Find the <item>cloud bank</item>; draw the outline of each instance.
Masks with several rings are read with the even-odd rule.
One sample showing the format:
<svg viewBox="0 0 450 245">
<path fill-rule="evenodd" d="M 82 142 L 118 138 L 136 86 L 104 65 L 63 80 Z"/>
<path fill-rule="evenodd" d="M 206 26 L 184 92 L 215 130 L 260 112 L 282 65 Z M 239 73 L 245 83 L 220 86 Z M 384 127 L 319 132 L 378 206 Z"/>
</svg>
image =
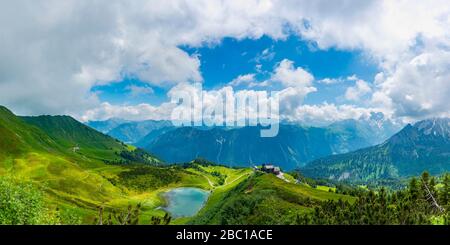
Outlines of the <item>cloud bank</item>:
<svg viewBox="0 0 450 245">
<path fill-rule="evenodd" d="M 210 0 L 138 1 L 83 1 L 73 0 L 61 1 L 53 0 L 33 1 L 20 0 L 16 1 L 1 1 L 0 8 L 0 102 L 21 114 L 70 114 L 86 120 L 111 117 L 144 118 L 151 114 L 153 118 L 163 117 L 169 102 L 158 105 L 113 105 L 98 98 L 92 87 L 121 81 L 125 76 L 133 76 L 151 85 L 170 89 L 178 84 L 202 82 L 201 57 L 188 54 L 180 46 L 200 47 L 206 45 L 217 45 L 224 37 L 257 39 L 265 35 L 280 41 L 290 35 L 296 35 L 322 49 L 335 48 L 343 50 L 359 50 L 379 65 L 380 73 L 371 81 L 356 81 L 353 87 L 348 88 L 345 97 L 350 101 L 346 105 L 337 105 L 325 103 L 316 105 L 302 105 L 301 100 L 310 93 L 316 92 L 314 75 L 286 59 L 274 68 L 272 80 L 281 82 L 285 104 L 281 104 L 286 118 L 299 121 L 309 118 L 328 120 L 334 114 L 356 117 L 371 111 L 381 112 L 390 117 L 411 120 L 435 116 L 450 116 L 447 96 L 450 91 L 450 6 L 446 0 L 420 1 L 358 0 L 336 1 L 285 1 L 269 0 L 229 1 Z M 351 104 L 365 96 L 368 102 L 363 104 Z M 245 82 L 253 82 L 251 75 L 240 79 Z M 339 78 L 330 78 L 322 83 L 334 83 Z"/>
</svg>

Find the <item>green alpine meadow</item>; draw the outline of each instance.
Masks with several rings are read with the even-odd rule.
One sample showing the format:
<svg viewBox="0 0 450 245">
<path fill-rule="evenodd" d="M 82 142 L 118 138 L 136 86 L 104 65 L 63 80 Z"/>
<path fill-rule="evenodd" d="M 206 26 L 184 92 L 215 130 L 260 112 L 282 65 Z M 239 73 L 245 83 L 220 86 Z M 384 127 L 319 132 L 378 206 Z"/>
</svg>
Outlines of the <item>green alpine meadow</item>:
<svg viewBox="0 0 450 245">
<path fill-rule="evenodd" d="M 2 210 L 0 218 L 3 224 L 180 224 L 190 223 L 217 224 L 235 222 L 211 217 L 209 213 L 215 210 L 220 210 L 222 205 L 226 204 L 229 195 L 241 193 L 242 186 L 254 181 L 268 182 L 275 181 L 274 190 L 262 188 L 262 191 L 276 191 L 276 187 L 282 189 L 300 201 L 291 204 L 282 198 L 272 200 L 286 205 L 286 212 L 297 207 L 299 215 L 311 208 L 302 205 L 301 199 L 328 200 L 337 200 L 341 198 L 352 201 L 352 197 L 319 190 L 305 184 L 297 185 L 291 176 L 292 184 L 272 176 L 256 173 L 250 168 L 231 168 L 222 166 L 200 159 L 177 165 L 167 164 L 141 149 L 123 143 L 99 132 L 67 116 L 18 117 L 6 108 L 1 106 L 1 130 L 2 134 L 1 157 Z M 163 194 L 172 189 L 180 187 L 196 187 L 209 192 L 209 198 L 198 214 L 193 217 L 181 217 L 177 219 L 170 219 L 170 214 L 163 209 L 167 202 Z M 26 209 L 31 201 L 36 203 L 35 211 Z M 130 221 L 121 219 L 131 211 Z M 15 201 L 10 204 L 6 201 L 11 198 Z M 253 223 L 249 220 L 240 222 Z"/>
<path fill-rule="evenodd" d="M 1 134 L 0 157 L 0 223 L 5 224 L 71 224 L 116 225 L 227 224 L 262 224 L 266 225 L 281 224 L 295 225 L 314 224 L 448 224 L 449 218 L 446 210 L 450 202 L 450 175 L 446 174 L 444 166 L 440 173 L 431 168 L 433 176 L 412 164 L 409 171 L 399 171 L 390 165 L 391 172 L 383 169 L 386 164 L 396 164 L 376 155 L 367 159 L 367 163 L 379 158 L 381 170 L 372 171 L 381 174 L 364 176 L 358 169 L 372 169 L 372 165 L 358 167 L 358 160 L 346 163 L 347 155 L 332 157 L 339 165 L 342 160 L 342 171 L 356 172 L 358 179 L 351 176 L 340 182 L 335 178 L 314 178 L 315 174 L 308 175 L 310 166 L 322 169 L 319 173 L 327 175 L 336 165 L 331 165 L 326 158 L 312 162 L 305 167 L 279 173 L 273 172 L 270 165 L 233 167 L 198 158 L 182 163 L 166 162 L 145 150 L 122 142 L 81 123 L 69 116 L 46 116 L 24 117 L 17 116 L 5 107 L 0 107 L 0 130 Z M 377 147 L 384 147 L 406 133 L 402 131 L 390 140 Z M 189 193 L 189 188 L 205 191 L 200 197 Z M 349 154 L 358 154 L 375 151 L 372 147 Z M 171 208 L 172 199 L 178 196 L 179 205 Z M 439 144 L 437 159 L 443 151 L 444 144 Z M 391 173 L 409 173 L 402 178 Z M 363 185 L 364 178 L 372 180 Z M 167 195 L 174 189 L 173 195 Z M 323 170 L 326 165 L 330 170 Z"/>
</svg>

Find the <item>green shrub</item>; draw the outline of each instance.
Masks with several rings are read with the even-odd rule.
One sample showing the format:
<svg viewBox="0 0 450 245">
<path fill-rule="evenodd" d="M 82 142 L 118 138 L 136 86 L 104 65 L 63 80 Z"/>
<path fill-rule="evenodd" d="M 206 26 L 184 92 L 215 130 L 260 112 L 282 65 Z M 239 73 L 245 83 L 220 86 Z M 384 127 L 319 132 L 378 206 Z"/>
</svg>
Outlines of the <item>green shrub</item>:
<svg viewBox="0 0 450 245">
<path fill-rule="evenodd" d="M 152 189 L 156 189 L 167 185 L 181 181 L 181 177 L 180 173 L 177 169 L 169 168 L 161 168 L 150 166 L 131 166 L 129 171 L 125 171 L 118 174 L 118 179 L 111 179 L 112 184 L 119 184 L 138 191 L 144 191 Z"/>
<path fill-rule="evenodd" d="M 44 206 L 43 196 L 41 192 L 30 183 L 22 182 L 8 178 L 0 178 L 0 224 L 34 224 L 53 223 L 52 219 L 48 215 Z"/>
</svg>

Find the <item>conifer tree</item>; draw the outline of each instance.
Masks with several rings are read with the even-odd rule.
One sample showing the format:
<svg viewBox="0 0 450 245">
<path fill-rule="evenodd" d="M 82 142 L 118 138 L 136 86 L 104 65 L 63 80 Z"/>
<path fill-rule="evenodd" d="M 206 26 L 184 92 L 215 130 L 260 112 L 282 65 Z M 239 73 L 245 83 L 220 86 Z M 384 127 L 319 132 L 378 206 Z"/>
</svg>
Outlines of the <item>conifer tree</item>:
<svg viewBox="0 0 450 245">
<path fill-rule="evenodd" d="M 442 180 L 442 188 L 441 188 L 437 190 L 439 203 L 445 208 L 448 209 L 447 207 L 450 203 L 450 174 L 448 173 L 447 173 L 443 175 Z"/>
<path fill-rule="evenodd" d="M 419 197 L 419 193 L 420 193 L 417 179 L 414 177 L 413 177 L 410 182 L 408 187 L 409 195 L 411 200 L 417 200 Z"/>
<path fill-rule="evenodd" d="M 443 192 L 445 196 L 445 201 L 444 205 L 450 205 L 450 175 L 448 172 L 445 176 L 444 181 L 444 185 Z"/>
</svg>

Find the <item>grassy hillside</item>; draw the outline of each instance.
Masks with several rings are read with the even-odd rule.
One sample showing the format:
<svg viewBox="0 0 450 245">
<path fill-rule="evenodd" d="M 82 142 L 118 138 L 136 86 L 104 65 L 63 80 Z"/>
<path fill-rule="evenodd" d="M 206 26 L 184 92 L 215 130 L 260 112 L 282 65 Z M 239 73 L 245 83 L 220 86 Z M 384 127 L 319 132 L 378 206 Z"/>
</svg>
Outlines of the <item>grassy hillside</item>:
<svg viewBox="0 0 450 245">
<path fill-rule="evenodd" d="M 38 128 L 28 124 L 16 116 L 10 111 L 7 108 L 0 106 L 0 133 L 1 137 L 0 144 L 0 159 L 5 157 L 7 155 L 16 155 L 34 149 L 42 151 L 49 151 L 58 145 L 51 138 Z"/>
<path fill-rule="evenodd" d="M 293 224 L 299 216 L 306 212 L 311 212 L 319 202 L 329 200 L 337 200 L 341 199 L 345 201 L 354 202 L 355 198 L 313 188 L 303 184 L 288 183 L 270 174 L 254 173 L 248 178 L 242 181 L 229 191 L 214 195 L 209 200 L 206 207 L 200 211 L 198 215 L 190 221 L 194 224 Z"/>
<path fill-rule="evenodd" d="M 44 206 L 40 212 L 44 212 L 43 216 L 51 218 L 38 222 L 51 223 L 63 223 L 67 224 L 78 223 L 93 224 L 98 216 L 99 207 L 103 207 L 105 215 L 115 212 L 125 212 L 129 206 L 141 205 L 140 223 L 148 224 L 153 217 L 166 215 L 162 209 L 157 208 L 166 203 L 161 194 L 173 188 L 185 186 L 214 191 L 232 185 L 237 177 L 245 178 L 250 170 L 234 169 L 218 166 L 210 166 L 191 163 L 184 166 L 164 166 L 154 165 L 160 161 L 147 152 L 127 145 L 92 129 L 67 116 L 18 117 L 4 107 L 0 107 L 0 130 L 2 137 L 0 144 L 0 178 L 14 179 L 18 181 L 4 182 L 21 187 L 19 182 L 30 183 L 42 194 Z M 174 221 L 182 224 L 183 219 Z"/>
<path fill-rule="evenodd" d="M 147 165 L 138 167 L 146 171 L 136 171 L 136 164 L 157 162 L 158 160 L 149 154 L 133 147 L 128 146 L 108 136 L 102 134 L 78 122 L 72 118 L 64 116 L 18 117 L 4 107 L 0 107 L 0 130 L 2 137 L 0 144 L 0 177 L 14 178 L 32 183 L 38 187 L 44 194 L 48 211 L 53 213 L 57 210 L 63 214 L 69 212 L 71 217 L 77 217 L 84 223 L 92 223 L 99 206 L 103 206 L 108 209 L 125 209 L 127 205 L 141 202 L 145 203 L 144 209 L 152 210 L 158 202 L 162 202 L 157 194 L 161 188 L 173 185 L 189 185 L 192 173 Z M 145 178 L 145 186 L 141 188 L 139 184 Z M 62 222 L 70 223 L 70 219 Z"/>
<path fill-rule="evenodd" d="M 20 117 L 26 122 L 37 127 L 43 131 L 54 140 L 63 151 L 68 152 L 79 152 L 85 155 L 98 158 L 99 156 L 108 159 L 114 159 L 116 151 L 120 151 L 127 150 L 127 146 L 109 136 L 103 134 L 90 128 L 68 116 L 41 116 L 37 117 Z"/>
<path fill-rule="evenodd" d="M 300 213 L 309 212 L 319 201 L 341 199 L 353 201 L 351 197 L 312 188 L 306 185 L 290 183 L 268 174 L 255 173 L 250 168 L 229 168 L 198 159 L 189 163 L 180 165 L 159 165 L 159 160 L 145 151 L 132 147 L 94 130 L 67 116 L 18 117 L 5 108 L 0 107 L 0 132 L 2 136 L 0 143 L 0 178 L 4 186 L 14 186 L 23 191 L 24 200 L 39 200 L 39 217 L 31 220 L 38 223 L 89 224 L 97 223 L 99 208 L 102 208 L 105 219 L 115 213 L 126 212 L 129 206 L 136 207 L 140 205 L 138 217 L 141 224 L 153 223 L 155 217 L 163 217 L 166 213 L 160 207 L 166 204 L 163 193 L 178 187 L 195 187 L 210 191 L 210 195 L 206 204 L 195 217 L 187 217 L 171 220 L 171 224 L 279 224 L 291 223 Z M 28 184 L 33 186 L 33 196 L 27 197 L 26 191 Z M 9 219 L 7 223 L 15 223 L 14 219 Z M 25 218 L 18 223 L 28 223 Z"/>
</svg>

